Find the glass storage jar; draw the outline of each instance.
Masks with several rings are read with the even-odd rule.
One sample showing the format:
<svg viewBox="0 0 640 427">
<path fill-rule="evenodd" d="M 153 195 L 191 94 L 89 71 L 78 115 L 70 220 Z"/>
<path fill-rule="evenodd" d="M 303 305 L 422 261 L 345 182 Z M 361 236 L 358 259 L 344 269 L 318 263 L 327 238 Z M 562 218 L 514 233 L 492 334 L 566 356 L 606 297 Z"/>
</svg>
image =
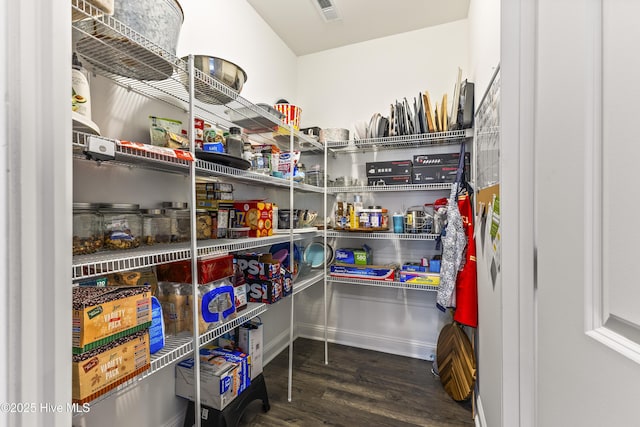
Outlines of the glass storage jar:
<svg viewBox="0 0 640 427">
<path fill-rule="evenodd" d="M 94 253 L 102 248 L 104 244 L 103 223 L 103 218 L 98 209 L 99 204 L 87 203 L 73 203 L 73 255 L 80 255 Z"/>
<path fill-rule="evenodd" d="M 204 209 L 197 209 L 196 212 L 196 238 L 201 240 L 204 239 L 212 239 L 212 219 L 211 215 L 209 211 Z"/>
<path fill-rule="evenodd" d="M 190 212 L 188 208 L 188 204 L 184 202 L 163 202 L 162 206 L 165 210 L 165 214 L 170 218 L 171 224 L 171 242 L 184 242 L 189 241 L 191 237 L 190 219 Z"/>
<path fill-rule="evenodd" d="M 155 208 L 155 209 L 141 209 L 142 219 L 142 241 L 147 245 L 152 245 L 160 243 L 170 243 L 171 239 L 171 221 L 169 217 L 165 215 L 163 210 Z"/>
<path fill-rule="evenodd" d="M 112 203 L 110 204 L 100 204 L 100 211 L 103 216 L 103 226 L 105 242 L 104 247 L 107 249 L 118 250 L 135 248 L 140 246 L 142 231 L 142 218 L 138 204 L 118 203 Z"/>
</svg>

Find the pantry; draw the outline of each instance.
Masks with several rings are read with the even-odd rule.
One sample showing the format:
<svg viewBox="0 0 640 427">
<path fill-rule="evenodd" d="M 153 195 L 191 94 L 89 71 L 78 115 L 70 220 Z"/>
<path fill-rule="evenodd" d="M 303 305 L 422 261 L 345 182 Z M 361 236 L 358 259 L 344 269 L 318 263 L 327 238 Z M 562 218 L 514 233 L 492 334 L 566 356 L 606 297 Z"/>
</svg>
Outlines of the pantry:
<svg viewBox="0 0 640 427">
<path fill-rule="evenodd" d="M 154 79 L 136 74 L 125 78 L 144 82 L 139 87 L 125 79 L 111 78 L 122 71 L 114 67 L 103 74 L 92 69 L 111 64 L 109 59 L 96 59 L 86 38 L 95 29 L 76 24 L 71 45 L 81 46 L 79 60 L 89 72 L 92 106 L 90 120 L 77 116 L 72 141 L 73 203 L 101 203 L 87 208 L 112 224 L 124 214 L 114 216 L 113 209 L 123 208 L 131 216 L 127 221 L 155 222 L 159 216 L 178 215 L 170 207 L 192 201 L 194 159 L 166 159 L 166 152 L 141 152 L 136 143 L 148 141 L 149 117 L 176 117 L 189 124 L 194 109 L 182 98 L 183 107 L 176 109 L 165 93 L 143 96 Z M 238 41 L 238 45 L 199 40 L 187 28 L 204 28 L 205 23 L 198 21 L 208 13 L 197 13 L 196 5 L 211 13 L 221 13 L 196 3 L 184 7 L 185 19 L 177 55 L 215 50 L 247 69 L 243 98 L 273 104 L 278 99 L 287 98 L 302 108 L 302 126 L 348 128 L 357 121 L 369 118 L 375 111 L 388 112 L 388 103 L 400 97 L 412 97 L 426 88 L 437 94 L 454 91 L 456 69 L 471 70 L 467 20 L 458 21 L 398 36 L 398 43 L 415 38 L 426 40 L 441 35 L 458 47 L 445 53 L 426 49 L 424 56 L 442 55 L 438 67 L 415 60 L 401 87 L 389 84 L 390 78 L 383 73 L 371 76 L 367 88 L 376 87 L 376 98 L 363 100 L 358 91 L 367 90 L 355 83 L 363 70 L 374 70 L 377 59 L 367 52 L 383 47 L 374 43 L 298 58 L 283 49 L 276 49 L 277 40 L 248 6 L 230 6 L 229 14 L 242 13 L 273 48 L 270 71 L 257 59 L 255 41 L 259 35 Z M 347 286 L 348 281 L 328 277 L 321 268 L 305 282 L 294 282 L 294 296 L 270 308 L 263 305 L 246 308 L 232 324 L 211 332 L 205 341 L 258 315 L 264 327 L 264 357 L 266 361 L 291 344 L 298 335 L 429 360 L 434 358 L 436 336 L 446 319 L 435 307 L 435 289 L 421 286 Z M 279 207 L 319 212 L 325 218 L 333 216 L 335 202 L 341 199 L 349 203 L 358 195 L 364 205 L 381 214 L 376 224 L 382 225 L 382 210 L 386 208 L 389 228 L 394 212 L 406 211 L 412 206 L 428 204 L 448 195 L 448 185 L 373 190 L 363 182 L 367 179 L 366 162 L 391 162 L 424 154 L 419 143 L 400 154 L 377 145 L 370 147 L 334 144 L 335 152 L 323 154 L 323 147 L 312 138 L 298 136 L 305 143 L 300 162 L 309 167 L 317 165 L 326 172 L 325 183 L 340 176 L 362 180 L 330 191 L 321 186 L 288 182 L 230 170 L 228 166 L 198 164 L 199 173 L 232 183 L 235 200 L 262 198 L 276 202 Z M 127 239 L 110 239 L 139 247 L 132 257 L 131 247 L 114 248 L 108 255 L 79 254 L 73 261 L 72 283 L 92 279 L 116 265 L 117 272 L 189 259 L 195 247 L 200 255 L 216 255 L 295 241 L 306 247 L 311 241 L 335 248 L 366 245 L 373 248 L 376 263 L 391 264 L 436 256 L 434 233 L 347 234 L 337 230 L 294 236 L 287 234 L 264 237 L 270 245 L 256 246 L 240 240 L 223 245 L 191 246 L 183 242 L 169 225 L 169 233 L 149 235 L 143 229 L 118 229 L 111 237 L 127 235 Z M 188 345 L 165 361 L 150 361 L 151 375 L 94 403 L 89 413 L 74 416 L 73 425 L 99 425 L 109 419 L 106 414 L 121 411 L 121 407 L 149 407 L 150 401 L 163 403 L 152 413 L 134 415 L 130 423 L 177 425 L 184 410 L 184 401 L 175 396 L 173 363 L 189 354 Z M 433 139 L 434 154 L 456 153 L 462 141 L 470 148 L 473 132 L 464 130 Z M 330 105 L 325 98 L 344 78 L 353 82 L 353 93 L 345 93 L 331 116 L 321 105 Z M 320 67 L 343 55 L 352 56 L 359 53 L 363 56 L 357 66 Z M 161 254 L 144 243 L 168 237 L 177 245 Z M 110 376 L 116 375 L 117 358 L 104 365 Z M 254 105 L 237 99 L 236 110 Z M 73 0 L 76 8 L 83 10 L 85 2 Z M 406 191 L 401 203 L 394 191 Z M 226 114 L 223 106 L 212 115 Z M 285 128 L 284 148 L 290 142 Z M 128 238 L 139 232 L 142 240 Z M 142 215 L 134 212 L 139 208 L 147 209 Z M 116 146 L 109 139 L 127 143 Z M 495 60 L 484 73 L 489 74 Z M 398 56 L 394 62 L 406 61 Z M 166 208 L 164 213 L 154 209 Z"/>
</svg>

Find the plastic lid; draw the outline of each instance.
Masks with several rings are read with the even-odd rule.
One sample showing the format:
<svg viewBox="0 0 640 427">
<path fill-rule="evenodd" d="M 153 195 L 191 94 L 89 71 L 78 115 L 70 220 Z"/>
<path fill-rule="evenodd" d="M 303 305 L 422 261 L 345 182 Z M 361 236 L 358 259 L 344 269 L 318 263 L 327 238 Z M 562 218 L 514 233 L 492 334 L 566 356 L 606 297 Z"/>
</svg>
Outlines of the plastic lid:
<svg viewBox="0 0 640 427">
<path fill-rule="evenodd" d="M 238 127 L 231 127 L 229 128 L 229 132 L 230 134 L 234 134 L 238 135 L 241 134 L 241 129 Z"/>
</svg>

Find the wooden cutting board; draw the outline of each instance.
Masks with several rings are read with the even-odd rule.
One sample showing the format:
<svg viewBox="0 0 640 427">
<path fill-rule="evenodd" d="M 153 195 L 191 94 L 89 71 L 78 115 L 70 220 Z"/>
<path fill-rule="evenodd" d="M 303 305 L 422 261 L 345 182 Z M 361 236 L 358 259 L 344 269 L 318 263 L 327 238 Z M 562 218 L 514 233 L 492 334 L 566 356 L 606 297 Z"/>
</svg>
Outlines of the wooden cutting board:
<svg viewBox="0 0 640 427">
<path fill-rule="evenodd" d="M 471 397 L 474 387 L 476 379 L 476 361 L 471 342 L 458 323 L 454 322 L 443 327 L 438 338 L 437 347 L 437 365 L 441 382 L 446 392 L 456 401 L 464 401 Z"/>
</svg>

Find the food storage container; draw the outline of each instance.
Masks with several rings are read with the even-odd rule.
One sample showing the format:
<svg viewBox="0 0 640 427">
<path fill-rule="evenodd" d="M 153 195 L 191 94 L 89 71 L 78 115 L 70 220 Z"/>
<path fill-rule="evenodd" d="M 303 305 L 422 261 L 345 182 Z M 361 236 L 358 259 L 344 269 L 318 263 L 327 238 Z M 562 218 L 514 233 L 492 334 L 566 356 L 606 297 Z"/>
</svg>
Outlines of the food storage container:
<svg viewBox="0 0 640 427">
<path fill-rule="evenodd" d="M 140 245 L 142 233 L 142 218 L 138 204 L 118 203 L 112 203 L 108 204 L 101 204 L 99 209 L 104 219 L 103 226 L 103 230 L 105 241 L 104 247 L 111 250 L 128 249 L 139 247 Z"/>
<path fill-rule="evenodd" d="M 188 209 L 188 204 L 183 202 L 163 202 L 162 205 L 166 215 L 170 218 L 171 224 L 171 242 L 182 242 L 189 241 L 191 237 L 190 220 L 190 212 Z"/>
<path fill-rule="evenodd" d="M 103 224 L 103 216 L 98 210 L 98 204 L 88 203 L 73 203 L 73 255 L 79 255 L 93 253 L 101 249 L 104 243 Z"/>
<path fill-rule="evenodd" d="M 142 239 L 144 244 L 148 245 L 152 245 L 160 243 L 171 243 L 171 219 L 166 215 L 162 209 L 141 209 L 142 219 Z"/>
<path fill-rule="evenodd" d="M 211 215 L 209 211 L 205 209 L 197 209 L 196 212 L 196 238 L 200 240 L 205 239 L 212 239 L 212 219 Z"/>
<path fill-rule="evenodd" d="M 250 227 L 238 227 L 234 228 L 230 228 L 226 231 L 228 231 L 228 238 L 233 239 L 238 239 L 245 238 L 249 237 Z"/>
</svg>

